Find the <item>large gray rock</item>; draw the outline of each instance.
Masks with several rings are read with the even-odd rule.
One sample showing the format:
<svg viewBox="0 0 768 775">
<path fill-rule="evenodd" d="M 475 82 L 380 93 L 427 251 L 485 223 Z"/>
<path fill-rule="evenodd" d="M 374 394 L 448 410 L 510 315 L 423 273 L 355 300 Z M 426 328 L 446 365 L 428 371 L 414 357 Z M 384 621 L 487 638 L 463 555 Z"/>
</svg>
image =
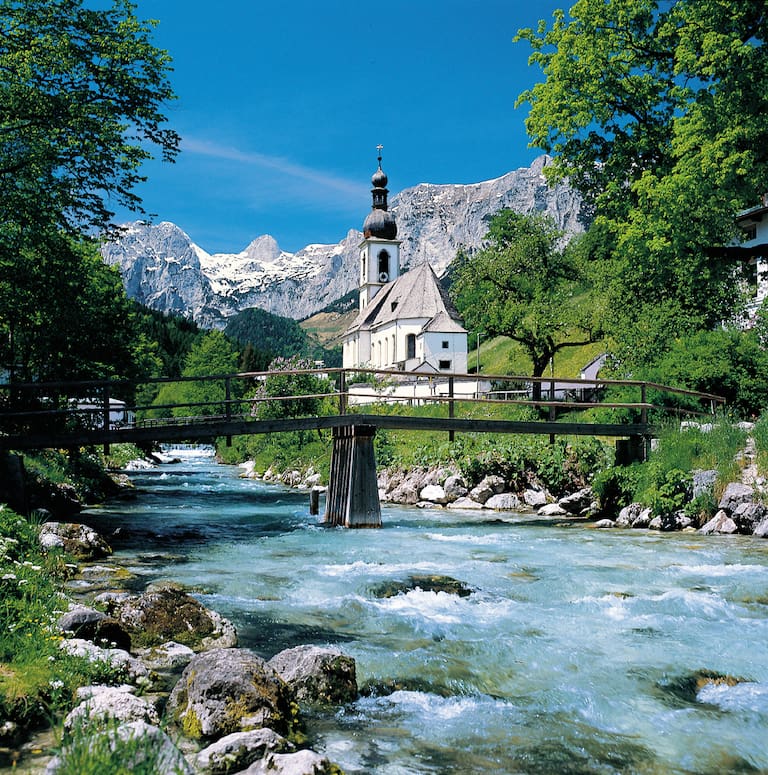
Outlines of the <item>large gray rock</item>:
<svg viewBox="0 0 768 775">
<path fill-rule="evenodd" d="M 500 493 L 492 496 L 486 501 L 484 505 L 486 509 L 501 510 L 519 510 L 521 507 L 521 502 L 517 495 L 513 493 Z"/>
<path fill-rule="evenodd" d="M 634 522 L 643 510 L 642 504 L 638 503 L 633 503 L 622 508 L 615 522 L 615 527 L 624 528 L 632 527 Z"/>
<path fill-rule="evenodd" d="M 726 511 L 731 514 L 734 512 L 737 506 L 743 503 L 749 503 L 753 502 L 755 495 L 754 487 L 738 482 L 732 482 L 727 485 L 719 503 L 718 508 Z"/>
<path fill-rule="evenodd" d="M 281 753 L 293 751 L 294 747 L 290 742 L 270 729 L 265 728 L 243 732 L 233 733 L 222 738 L 198 753 L 195 759 L 195 771 L 201 775 L 227 775 L 262 759 L 269 753 Z"/>
<path fill-rule="evenodd" d="M 242 649 L 215 649 L 195 656 L 186 667 L 169 697 L 166 713 L 170 720 L 179 727 L 186 736 L 195 739 L 215 739 L 231 733 L 267 727 L 286 735 L 293 727 L 290 690 L 273 668 L 257 655 Z"/>
<path fill-rule="evenodd" d="M 594 495 L 590 487 L 585 487 L 572 494 L 562 498 L 558 501 L 558 505 L 570 514 L 579 514 L 590 507 L 594 499 Z"/>
<path fill-rule="evenodd" d="M 445 504 L 448 500 L 443 486 L 431 484 L 422 488 L 419 494 L 419 500 L 430 502 L 432 503 Z"/>
<path fill-rule="evenodd" d="M 468 491 L 466 482 L 462 476 L 453 474 L 449 476 L 445 481 L 443 486 L 447 500 L 451 502 L 467 495 Z"/>
<path fill-rule="evenodd" d="M 503 493 L 506 487 L 503 477 L 495 475 L 488 475 L 469 492 L 468 497 L 472 500 L 484 504 L 490 499 L 493 495 Z"/>
<path fill-rule="evenodd" d="M 569 513 L 557 503 L 550 503 L 540 508 L 538 512 L 539 516 L 564 516 Z"/>
<path fill-rule="evenodd" d="M 78 638 L 89 640 L 99 645 L 130 651 L 131 647 L 131 640 L 129 635 L 121 625 L 114 619 L 102 612 L 85 606 L 76 605 L 57 619 L 57 626 L 60 631 Z"/>
<path fill-rule="evenodd" d="M 717 470 L 699 470 L 693 472 L 692 479 L 692 498 L 695 499 L 701 495 L 708 494 L 713 494 L 718 475 Z"/>
<path fill-rule="evenodd" d="M 98 533 L 86 525 L 77 523 L 47 522 L 42 525 L 40 529 L 39 540 L 41 548 L 45 551 L 60 549 L 78 559 L 87 561 L 108 556 L 112 551 L 110 547 Z"/>
<path fill-rule="evenodd" d="M 339 771 L 327 758 L 313 751 L 303 750 L 295 753 L 285 754 L 272 753 L 267 755 L 264 759 L 255 763 L 237 775 L 338 775 Z"/>
<path fill-rule="evenodd" d="M 93 695 L 84 700 L 67 715 L 64 722 L 64 728 L 69 731 L 78 726 L 103 726 L 107 721 L 114 720 L 122 722 L 144 721 L 150 724 L 159 724 L 159 716 L 155 707 L 145 700 L 128 691 L 123 687 L 92 687 Z"/>
<path fill-rule="evenodd" d="M 544 490 L 526 489 L 523 493 L 523 500 L 526 505 L 534 509 L 537 509 L 545 505 L 548 501 L 547 494 Z"/>
<path fill-rule="evenodd" d="M 446 506 L 448 509 L 461 510 L 479 510 L 485 508 L 484 504 L 475 501 L 468 497 L 461 497 Z"/>
<path fill-rule="evenodd" d="M 285 650 L 274 656 L 268 663 L 288 685 L 298 701 L 316 704 L 342 704 L 354 701 L 358 695 L 355 660 L 337 650 L 309 645 L 305 645 Z"/>
<path fill-rule="evenodd" d="M 754 533 L 756 528 L 768 515 L 768 509 L 761 503 L 741 503 L 733 510 L 732 517 L 737 526 L 740 533 L 750 535 Z"/>
<path fill-rule="evenodd" d="M 698 532 L 705 535 L 716 534 L 733 534 L 738 532 L 738 527 L 725 510 L 719 510 L 712 519 L 707 522 L 704 526 L 700 528 Z"/>
</svg>

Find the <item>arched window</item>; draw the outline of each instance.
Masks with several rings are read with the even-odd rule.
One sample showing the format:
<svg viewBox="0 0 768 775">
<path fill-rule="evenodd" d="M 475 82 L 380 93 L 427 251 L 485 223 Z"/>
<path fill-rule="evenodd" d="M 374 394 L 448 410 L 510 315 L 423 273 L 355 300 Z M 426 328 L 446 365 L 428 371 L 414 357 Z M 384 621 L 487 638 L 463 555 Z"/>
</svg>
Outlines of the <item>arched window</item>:
<svg viewBox="0 0 768 775">
<path fill-rule="evenodd" d="M 390 278 L 390 257 L 388 251 L 383 248 L 378 254 L 378 274 L 380 282 L 388 282 Z"/>
<path fill-rule="evenodd" d="M 414 359 L 416 356 L 416 334 L 408 334 L 406 337 L 406 341 L 407 359 Z"/>
</svg>

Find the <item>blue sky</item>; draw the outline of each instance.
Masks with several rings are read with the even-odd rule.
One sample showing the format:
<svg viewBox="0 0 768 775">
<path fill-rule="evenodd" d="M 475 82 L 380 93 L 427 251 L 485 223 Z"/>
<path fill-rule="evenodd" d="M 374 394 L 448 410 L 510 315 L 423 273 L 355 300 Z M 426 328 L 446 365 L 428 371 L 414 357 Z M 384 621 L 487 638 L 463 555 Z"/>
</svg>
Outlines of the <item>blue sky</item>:
<svg viewBox="0 0 768 775">
<path fill-rule="evenodd" d="M 150 180 L 138 189 L 147 209 L 159 220 L 174 221 L 208 252 L 238 252 L 259 235 L 272 234 L 283 249 L 294 251 L 310 243 L 336 243 L 352 228 L 359 228 L 370 207 L 370 177 L 376 167 L 376 145 L 383 144 L 383 167 L 389 177 L 390 196 L 417 183 L 470 183 L 493 178 L 530 163 L 540 151 L 528 148 L 524 125 L 526 107 L 513 108 L 517 94 L 541 78 L 538 68 L 528 67 L 529 45 L 512 43 L 517 29 L 551 19 L 553 10 L 571 3 L 546 0 L 394 0 L 374 4 L 357 0 L 135 0 L 139 18 L 159 20 L 153 40 L 173 56 L 172 82 L 179 99 L 168 108 L 170 125 L 182 135 L 182 152 L 175 164 L 149 163 L 144 169 Z M 134 216 L 121 211 L 121 221 Z"/>
</svg>

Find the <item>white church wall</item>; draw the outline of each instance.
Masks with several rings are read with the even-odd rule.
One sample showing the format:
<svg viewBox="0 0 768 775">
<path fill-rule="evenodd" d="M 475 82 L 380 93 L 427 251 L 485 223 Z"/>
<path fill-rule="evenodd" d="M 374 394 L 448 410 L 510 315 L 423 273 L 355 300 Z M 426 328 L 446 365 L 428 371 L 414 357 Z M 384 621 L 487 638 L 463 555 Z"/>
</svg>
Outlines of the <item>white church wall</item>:
<svg viewBox="0 0 768 775">
<path fill-rule="evenodd" d="M 438 372 L 467 373 L 467 333 L 426 332 L 423 336 L 424 360 L 429 362 Z"/>
</svg>

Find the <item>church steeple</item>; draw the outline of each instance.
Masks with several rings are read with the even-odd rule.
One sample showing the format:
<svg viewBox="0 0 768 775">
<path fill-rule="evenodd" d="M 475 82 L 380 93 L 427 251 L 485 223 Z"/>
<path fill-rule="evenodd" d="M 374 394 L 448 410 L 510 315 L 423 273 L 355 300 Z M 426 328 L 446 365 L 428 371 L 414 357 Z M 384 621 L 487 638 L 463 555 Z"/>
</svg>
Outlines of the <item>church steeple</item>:
<svg viewBox="0 0 768 775">
<path fill-rule="evenodd" d="M 360 292 L 359 301 L 361 310 L 365 308 L 381 287 L 396 280 L 400 273 L 399 247 L 400 243 L 397 239 L 397 227 L 394 216 L 387 208 L 388 179 L 381 166 L 381 155 L 382 145 L 378 145 L 378 167 L 372 177 L 372 208 L 365 220 L 363 227 L 364 239 L 360 246 Z"/>
<path fill-rule="evenodd" d="M 388 211 L 387 197 L 388 193 L 387 185 L 388 179 L 381 166 L 382 159 L 381 152 L 383 146 L 378 144 L 378 168 L 372 177 L 372 210 L 364 221 L 363 232 L 365 237 L 376 237 L 393 241 L 397 235 L 397 226 L 393 214 Z"/>
</svg>

